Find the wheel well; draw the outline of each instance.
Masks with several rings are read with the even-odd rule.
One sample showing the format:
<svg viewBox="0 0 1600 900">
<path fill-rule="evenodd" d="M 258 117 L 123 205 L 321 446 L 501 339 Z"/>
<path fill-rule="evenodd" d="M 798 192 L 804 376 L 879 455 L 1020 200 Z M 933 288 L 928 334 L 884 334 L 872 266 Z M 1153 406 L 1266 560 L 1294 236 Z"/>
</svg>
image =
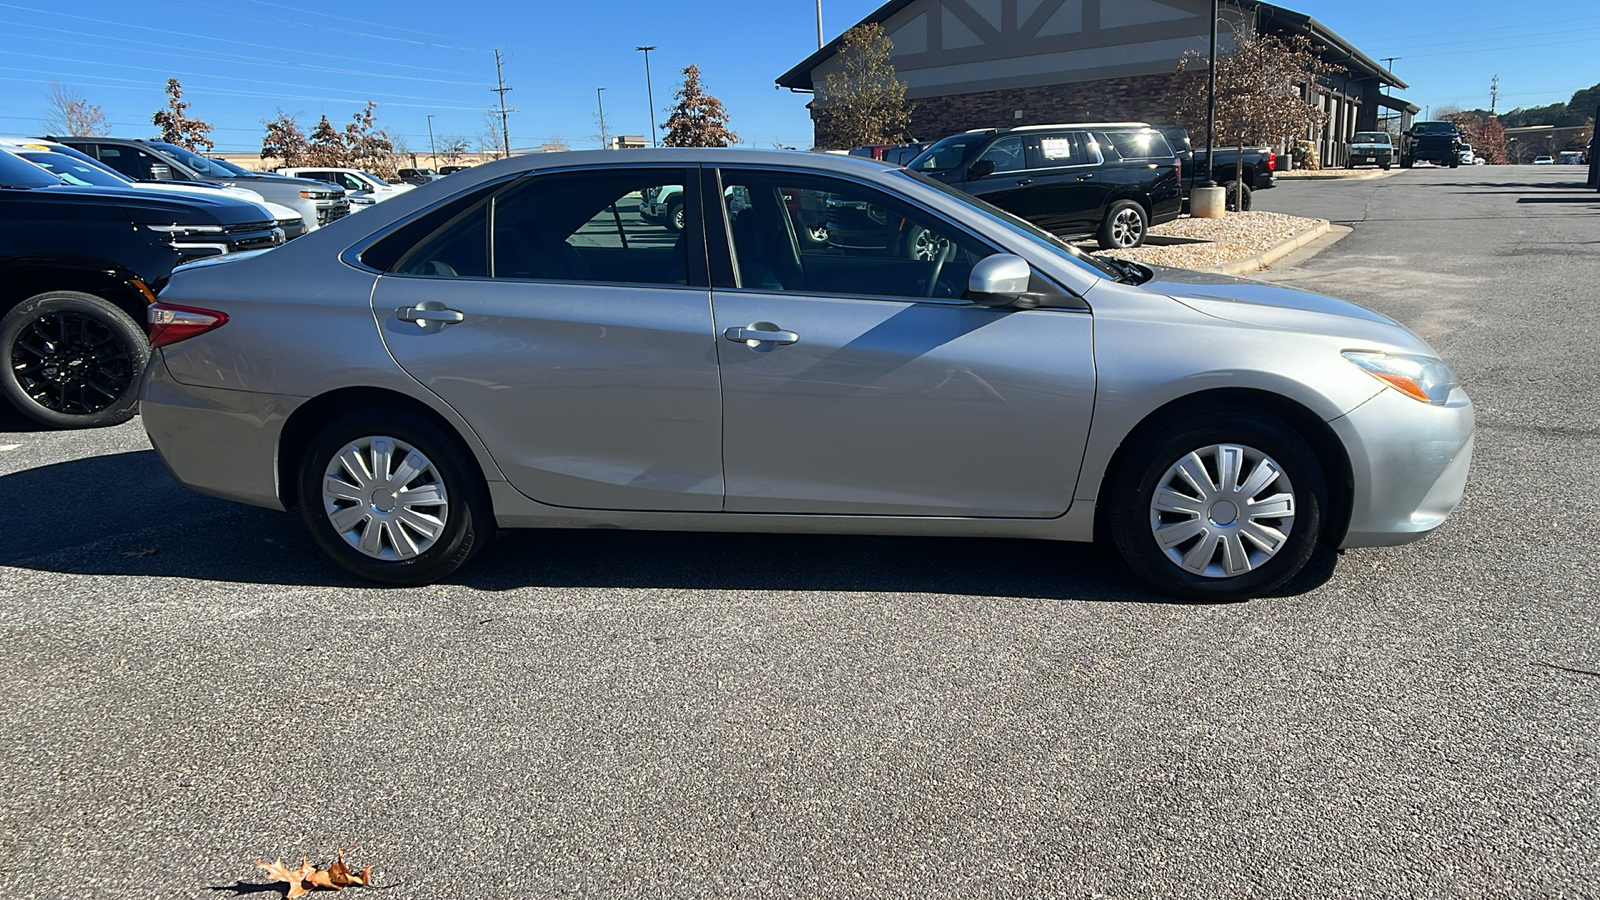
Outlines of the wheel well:
<svg viewBox="0 0 1600 900">
<path fill-rule="evenodd" d="M 1101 492 L 1135 446 L 1148 435 L 1182 417 L 1213 409 L 1228 411 L 1247 409 L 1275 416 L 1295 430 L 1311 447 L 1323 469 L 1329 496 L 1321 542 L 1333 548 L 1341 543 L 1349 526 L 1354 490 L 1352 470 L 1347 452 L 1334 431 L 1315 413 L 1294 401 L 1269 392 L 1242 388 L 1228 388 L 1203 392 L 1176 399 L 1150 413 L 1124 439 L 1113 455 L 1101 483 Z M 1104 535 L 1110 506 L 1101 499 L 1096 508 L 1096 535 Z"/>
<path fill-rule="evenodd" d="M 147 317 L 147 302 L 139 292 L 121 279 L 103 272 L 68 269 L 27 269 L 10 273 L 0 284 L 0 315 L 30 298 L 50 291 L 75 291 L 95 295 L 113 304 L 125 312 L 142 327 Z"/>
<path fill-rule="evenodd" d="M 460 451 L 476 465 L 477 458 L 454 424 L 425 404 L 413 398 L 391 390 L 369 387 L 354 387 L 336 390 L 311 399 L 297 408 L 286 421 L 279 437 L 277 459 L 278 491 L 285 508 L 291 508 L 298 503 L 298 468 L 310 441 L 319 427 L 336 417 L 353 409 L 377 407 L 404 409 L 425 417 L 457 440 Z"/>
</svg>

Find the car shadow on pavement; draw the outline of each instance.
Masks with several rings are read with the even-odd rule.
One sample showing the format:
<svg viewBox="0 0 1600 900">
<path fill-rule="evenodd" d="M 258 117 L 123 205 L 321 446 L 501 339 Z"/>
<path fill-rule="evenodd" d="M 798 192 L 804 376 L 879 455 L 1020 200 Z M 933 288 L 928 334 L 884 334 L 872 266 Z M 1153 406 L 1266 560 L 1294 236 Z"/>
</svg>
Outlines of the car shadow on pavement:
<svg viewBox="0 0 1600 900">
<path fill-rule="evenodd" d="M 532 587 L 671 588 L 697 590 L 819 591 L 953 594 L 979 596 L 1152 603 L 1182 603 L 1143 586 L 1109 545 L 1006 539 L 543 529 L 505 531 L 465 568 L 444 581 L 489 592 Z M 175 484 L 151 450 L 73 460 L 0 476 L 0 494 L 25 513 L 7 525 L 0 547 L 0 566 L 83 575 L 141 576 L 274 585 L 314 585 L 384 590 L 339 570 L 312 542 L 297 515 L 244 506 L 192 493 Z M 1334 553 L 1320 551 L 1306 568 L 1275 595 L 1302 594 L 1328 581 L 1334 567 Z"/>
</svg>

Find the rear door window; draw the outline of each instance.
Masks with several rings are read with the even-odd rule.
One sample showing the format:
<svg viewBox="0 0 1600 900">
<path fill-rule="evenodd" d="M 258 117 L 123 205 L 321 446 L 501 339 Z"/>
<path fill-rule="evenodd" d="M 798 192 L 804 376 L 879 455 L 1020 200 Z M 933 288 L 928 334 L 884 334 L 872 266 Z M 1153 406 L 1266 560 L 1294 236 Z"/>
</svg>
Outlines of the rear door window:
<svg viewBox="0 0 1600 900">
<path fill-rule="evenodd" d="M 1104 137 L 1122 159 L 1133 160 L 1158 159 L 1171 159 L 1174 155 L 1172 148 L 1160 133 L 1153 131 L 1120 131 L 1104 133 Z"/>
</svg>

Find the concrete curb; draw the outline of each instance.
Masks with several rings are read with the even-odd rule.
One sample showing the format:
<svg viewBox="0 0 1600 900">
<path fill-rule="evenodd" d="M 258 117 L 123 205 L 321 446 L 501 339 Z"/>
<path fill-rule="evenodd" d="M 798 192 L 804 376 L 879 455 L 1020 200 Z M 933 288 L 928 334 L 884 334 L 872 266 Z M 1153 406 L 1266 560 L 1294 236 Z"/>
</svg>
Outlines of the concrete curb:
<svg viewBox="0 0 1600 900">
<path fill-rule="evenodd" d="M 1402 171 L 1397 166 L 1387 171 L 1379 169 L 1351 174 L 1318 174 L 1292 175 L 1285 173 L 1277 173 L 1277 178 L 1282 180 L 1278 184 L 1300 181 L 1346 181 L 1369 180 L 1392 177 Z M 1334 170 L 1342 172 L 1351 172 L 1354 170 Z"/>
<path fill-rule="evenodd" d="M 1330 229 L 1330 221 L 1318 218 L 1317 224 L 1256 255 L 1242 259 L 1198 269 L 1198 271 L 1228 275 L 1242 275 L 1257 272 L 1267 267 L 1274 262 L 1326 235 Z"/>
</svg>

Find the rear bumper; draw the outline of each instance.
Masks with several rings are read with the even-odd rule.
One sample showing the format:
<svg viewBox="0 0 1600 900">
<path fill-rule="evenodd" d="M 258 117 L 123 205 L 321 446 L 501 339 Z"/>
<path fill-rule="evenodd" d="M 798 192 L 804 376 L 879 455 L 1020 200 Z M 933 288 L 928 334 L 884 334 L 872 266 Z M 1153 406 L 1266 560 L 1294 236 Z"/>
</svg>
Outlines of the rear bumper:
<svg viewBox="0 0 1600 900">
<path fill-rule="evenodd" d="M 1457 387 L 1446 406 L 1422 404 L 1393 390 L 1384 390 L 1359 408 L 1329 423 L 1343 443 L 1350 457 L 1354 487 L 1350 524 L 1340 548 L 1394 546 L 1421 539 L 1441 524 L 1460 503 L 1467 480 L 1473 449 L 1475 427 L 1474 408 L 1466 393 Z"/>
<path fill-rule="evenodd" d="M 151 443 L 173 477 L 183 486 L 201 493 L 251 505 L 282 510 L 277 473 L 277 450 L 282 429 L 290 414 L 305 398 L 197 387 L 177 382 L 169 373 L 161 351 L 155 351 L 140 383 L 140 417 Z"/>
</svg>

